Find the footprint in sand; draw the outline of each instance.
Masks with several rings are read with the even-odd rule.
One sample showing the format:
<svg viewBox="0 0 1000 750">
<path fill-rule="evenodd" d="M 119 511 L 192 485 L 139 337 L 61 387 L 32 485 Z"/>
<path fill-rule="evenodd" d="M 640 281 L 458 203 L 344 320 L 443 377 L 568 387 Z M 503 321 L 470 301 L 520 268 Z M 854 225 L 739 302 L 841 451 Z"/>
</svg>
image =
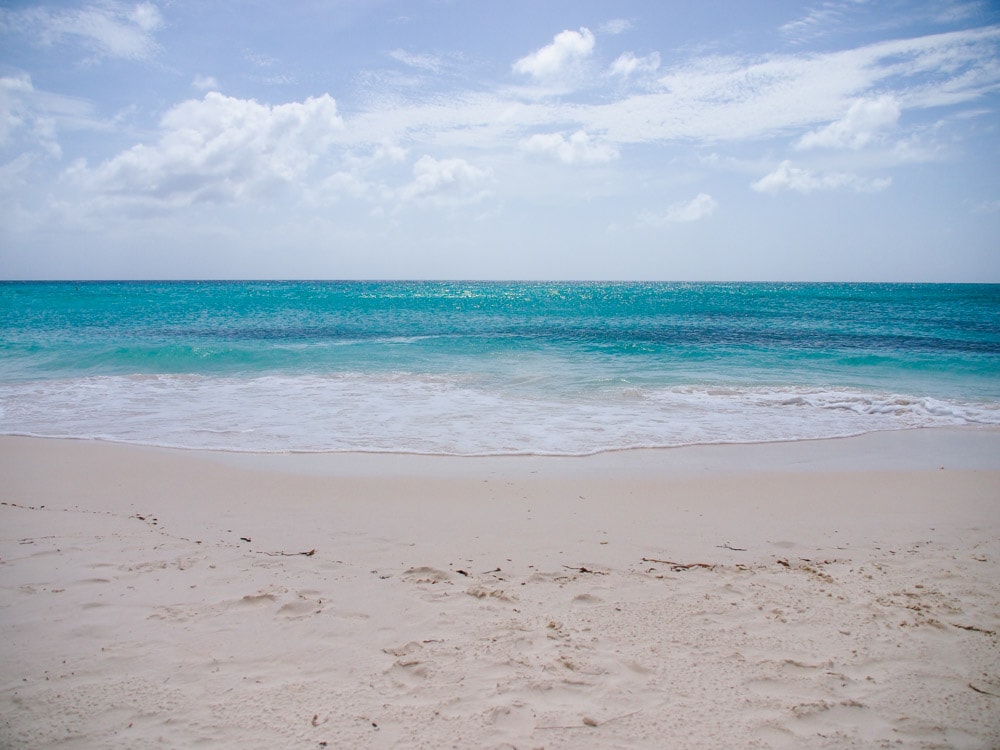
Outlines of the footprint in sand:
<svg viewBox="0 0 1000 750">
<path fill-rule="evenodd" d="M 487 599 L 508 602 L 515 602 L 517 597 L 508 593 L 503 589 L 489 589 L 483 586 L 475 585 L 466 590 L 466 594 L 478 599 L 483 600 Z"/>
<path fill-rule="evenodd" d="M 446 571 L 427 566 L 419 566 L 417 567 L 412 567 L 403 572 L 400 577 L 407 582 L 419 584 L 435 584 L 443 582 L 450 582 L 452 578 L 451 574 Z"/>
</svg>

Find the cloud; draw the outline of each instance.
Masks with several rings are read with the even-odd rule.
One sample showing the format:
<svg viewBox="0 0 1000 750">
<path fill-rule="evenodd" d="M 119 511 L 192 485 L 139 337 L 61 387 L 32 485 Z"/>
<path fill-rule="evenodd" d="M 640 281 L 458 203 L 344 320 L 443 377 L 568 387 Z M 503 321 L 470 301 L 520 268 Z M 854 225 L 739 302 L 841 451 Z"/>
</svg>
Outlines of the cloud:
<svg viewBox="0 0 1000 750">
<path fill-rule="evenodd" d="M 578 130 L 567 138 L 562 133 L 535 134 L 521 142 L 521 148 L 529 153 L 553 157 L 569 165 L 604 163 L 614 160 L 619 156 L 618 150 L 609 144 L 596 141 L 583 130 Z"/>
<path fill-rule="evenodd" d="M 700 193 L 690 201 L 674 203 L 667 208 L 665 212 L 659 214 L 649 213 L 642 214 L 637 222 L 638 226 L 662 226 L 677 223 L 686 223 L 698 221 L 712 215 L 718 207 L 718 202 L 708 194 Z"/>
<path fill-rule="evenodd" d="M 389 56 L 406 66 L 431 72 L 440 72 L 443 67 L 443 62 L 441 58 L 435 55 L 423 54 L 413 54 L 401 49 L 397 49 L 390 52 Z"/>
<path fill-rule="evenodd" d="M 338 154 L 338 171 L 318 178 L 314 185 L 304 187 L 303 197 L 313 205 L 328 204 L 339 200 L 345 196 L 375 204 L 390 203 L 399 197 L 398 193 L 383 180 L 386 175 L 398 177 L 396 166 L 405 162 L 408 151 L 395 143 L 385 142 L 360 151 L 344 150 Z M 383 211 L 383 207 L 379 205 L 376 210 Z"/>
<path fill-rule="evenodd" d="M 596 38 L 588 28 L 581 27 L 579 31 L 566 30 L 556 35 L 552 43 L 516 61 L 512 67 L 515 72 L 528 74 L 537 79 L 547 79 L 559 77 L 573 70 L 584 59 L 592 54 Z"/>
<path fill-rule="evenodd" d="M 93 59 L 112 58 L 143 60 L 151 58 L 159 48 L 153 35 L 164 23 L 156 6 L 148 2 L 132 4 L 108 1 L 88 4 L 78 9 L 53 10 L 37 7 L 5 12 L 3 18 L 5 25 L 27 35 L 34 36 L 43 46 L 78 43 L 93 55 Z"/>
<path fill-rule="evenodd" d="M 0 147 L 6 147 L 12 140 L 15 133 L 29 127 L 30 114 L 26 111 L 25 100 L 34 90 L 29 76 L 25 74 L 21 75 L 0 77 Z"/>
<path fill-rule="evenodd" d="M 191 84 L 193 87 L 203 91 L 212 91 L 220 89 L 217 81 L 214 77 L 197 74 L 193 79 Z"/>
<path fill-rule="evenodd" d="M 796 148 L 805 149 L 819 147 L 840 149 L 844 148 L 859 149 L 878 139 L 882 132 L 897 126 L 901 111 L 897 100 L 892 95 L 884 95 L 877 98 L 856 100 L 850 107 L 844 117 L 820 129 L 808 132 L 798 140 Z"/>
<path fill-rule="evenodd" d="M 790 190 L 804 194 L 821 190 L 850 190 L 856 192 L 879 192 L 888 188 L 891 183 L 891 178 L 881 178 L 871 179 L 844 173 L 835 173 L 817 174 L 812 171 L 792 166 L 791 161 L 785 160 L 774 171 L 750 185 L 755 191 L 774 193 L 783 190 Z"/>
<path fill-rule="evenodd" d="M 107 124 L 95 119 L 91 105 L 84 100 L 37 90 L 26 73 L 0 77 L 0 150 L 13 149 L 42 150 L 50 156 L 58 158 L 63 153 L 57 135 L 60 129 L 83 130 L 99 130 L 107 128 Z"/>
<path fill-rule="evenodd" d="M 611 19 L 601 24 L 599 28 L 600 34 L 617 35 L 623 33 L 631 28 L 633 24 L 629 19 Z"/>
<path fill-rule="evenodd" d="M 315 190 L 309 192 L 308 197 L 315 203 L 322 203 L 327 204 L 340 198 L 346 196 L 361 200 L 377 201 L 384 190 L 383 187 L 367 181 L 357 174 L 349 171 L 339 171 L 326 177 L 320 181 Z"/>
<path fill-rule="evenodd" d="M 123 203 L 137 203 L 164 208 L 186 206 L 197 203 L 232 203 L 274 185 L 299 181 L 327 150 L 343 125 L 334 100 L 327 95 L 287 104 L 271 106 L 210 92 L 201 100 L 188 100 L 168 111 L 161 120 L 159 140 L 152 145 L 138 144 L 92 169 L 82 162 L 68 169 L 68 176 L 87 190 Z"/>
<path fill-rule="evenodd" d="M 645 73 L 643 90 L 624 92 L 614 79 L 594 74 L 591 78 L 593 97 L 540 98 L 535 87 L 515 88 L 499 85 L 449 93 L 446 97 L 416 85 L 405 90 L 389 81 L 374 81 L 369 107 L 348 118 L 349 136 L 358 144 L 423 140 L 438 148 L 510 149 L 535 133 L 550 131 L 600 133 L 604 143 L 619 150 L 626 144 L 665 144 L 669 142 L 708 145 L 778 138 L 795 143 L 804 133 L 815 132 L 814 140 L 833 137 L 835 128 L 821 138 L 819 131 L 844 118 L 848 127 L 861 127 L 863 118 L 847 118 L 846 113 L 861 100 L 856 116 L 894 101 L 900 113 L 981 100 L 1000 87 L 1000 26 L 884 42 L 831 52 L 770 55 L 715 55 L 694 57 L 658 70 L 654 76 Z M 844 130 L 845 140 L 884 137 L 889 130 Z M 559 85 L 569 76 L 553 79 Z"/>
<path fill-rule="evenodd" d="M 484 186 L 491 176 L 490 170 L 478 168 L 463 159 L 457 158 L 439 160 L 425 154 L 414 164 L 413 171 L 414 178 L 412 182 L 400 190 L 399 195 L 405 201 L 442 207 L 455 206 L 478 202 L 490 194 Z"/>
<path fill-rule="evenodd" d="M 987 4 L 980 0 L 971 0 L 967 2 L 963 0 L 955 0 L 948 2 L 931 4 L 928 9 L 934 21 L 941 23 L 952 23 L 961 22 L 981 16 L 988 10 Z"/>
<path fill-rule="evenodd" d="M 996 65 L 1000 27 L 883 42 L 838 52 L 754 57 L 718 56 L 695 58 L 684 64 L 670 67 L 659 79 L 657 89 L 588 107 L 577 105 L 557 115 L 577 114 L 580 127 L 606 133 L 608 139 L 619 143 L 691 139 L 701 142 L 736 141 L 790 134 L 844 117 L 845 110 L 860 99 L 878 103 L 861 105 L 855 114 L 892 116 L 892 98 L 881 100 L 869 92 L 894 90 L 894 100 L 899 110 L 921 109 L 974 101 L 1000 87 L 1000 66 Z"/>
<path fill-rule="evenodd" d="M 279 61 L 272 56 L 258 53 L 252 50 L 246 50 L 244 53 L 244 59 L 248 62 L 259 68 L 268 68 L 273 66 Z"/>
<path fill-rule="evenodd" d="M 660 56 L 658 52 L 654 52 L 649 55 L 642 57 L 637 57 L 631 52 L 625 52 L 616 59 L 609 68 L 609 73 L 614 76 L 618 76 L 626 78 L 637 72 L 644 73 L 654 73 L 660 68 Z"/>
<path fill-rule="evenodd" d="M 378 145 L 374 150 L 372 156 L 372 161 L 375 162 L 381 161 L 400 162 L 406 158 L 407 150 L 395 144 L 386 142 Z"/>
<path fill-rule="evenodd" d="M 782 25 L 778 30 L 783 34 L 794 44 L 799 44 L 826 35 L 832 28 L 836 28 L 842 20 L 846 4 L 841 2 L 832 2 L 828 1 L 823 3 L 821 7 L 810 8 L 805 15 Z"/>
<path fill-rule="evenodd" d="M 897 13 L 895 18 L 886 21 L 873 17 L 876 12 L 869 0 L 823 0 L 803 9 L 803 15 L 780 26 L 778 30 L 791 45 L 804 45 L 822 39 L 870 29 L 874 24 L 883 28 L 895 27 L 926 22 L 927 12 L 917 4 L 909 3 L 904 12 Z M 951 0 L 943 0 L 940 4 Z"/>
<path fill-rule="evenodd" d="M 935 128 L 931 127 L 931 138 L 926 138 L 922 133 L 918 132 L 897 141 L 893 145 L 886 153 L 893 164 L 905 164 L 924 163 L 947 160 L 952 152 L 952 145 L 938 142 L 933 137 Z"/>
</svg>

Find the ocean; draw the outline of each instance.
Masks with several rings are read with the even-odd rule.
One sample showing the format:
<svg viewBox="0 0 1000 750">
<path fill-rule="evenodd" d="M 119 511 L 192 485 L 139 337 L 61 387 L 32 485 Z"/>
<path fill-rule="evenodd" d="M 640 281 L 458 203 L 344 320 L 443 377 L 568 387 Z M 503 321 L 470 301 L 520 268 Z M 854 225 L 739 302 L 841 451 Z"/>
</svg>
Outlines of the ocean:
<svg viewBox="0 0 1000 750">
<path fill-rule="evenodd" d="M 275 452 L 390 452 L 469 455 L 579 455 L 632 448 L 829 438 L 875 431 L 962 425 L 1000 425 L 1000 285 L 788 284 L 779 283 L 276 282 L 0 282 L 0 434 L 93 439 L 196 449 Z"/>
</svg>

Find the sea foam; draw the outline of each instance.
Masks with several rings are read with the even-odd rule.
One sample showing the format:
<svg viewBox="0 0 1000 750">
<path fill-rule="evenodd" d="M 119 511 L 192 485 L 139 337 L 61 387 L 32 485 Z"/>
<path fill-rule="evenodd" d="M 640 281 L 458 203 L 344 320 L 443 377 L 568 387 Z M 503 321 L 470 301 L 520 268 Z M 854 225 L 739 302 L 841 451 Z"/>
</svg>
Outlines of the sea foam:
<svg viewBox="0 0 1000 750">
<path fill-rule="evenodd" d="M 581 455 L 610 450 L 715 443 L 757 442 L 840 437 L 873 431 L 973 424 L 1000 425 L 1000 406 L 992 402 L 970 403 L 841 388 L 773 387 L 638 387 L 620 384 L 573 397 L 497 391 L 463 377 L 353 373 L 324 376 L 271 376 L 241 379 L 183 375 L 105 376 L 0 385 L 0 433 L 87 438 L 176 447 L 232 451 L 385 452 L 468 455 L 524 454 Z"/>
</svg>

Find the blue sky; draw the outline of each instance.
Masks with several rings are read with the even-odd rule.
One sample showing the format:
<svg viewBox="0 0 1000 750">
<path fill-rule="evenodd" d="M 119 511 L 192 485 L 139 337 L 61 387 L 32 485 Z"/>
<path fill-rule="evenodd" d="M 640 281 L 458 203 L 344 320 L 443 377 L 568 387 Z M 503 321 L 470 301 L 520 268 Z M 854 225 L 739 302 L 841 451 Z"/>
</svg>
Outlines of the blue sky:
<svg viewBox="0 0 1000 750">
<path fill-rule="evenodd" d="M 1000 281 L 1000 6 L 980 0 L 768 2 L 378 0 L 104 2 L 0 3 L 0 278 L 421 278 Z"/>
</svg>

